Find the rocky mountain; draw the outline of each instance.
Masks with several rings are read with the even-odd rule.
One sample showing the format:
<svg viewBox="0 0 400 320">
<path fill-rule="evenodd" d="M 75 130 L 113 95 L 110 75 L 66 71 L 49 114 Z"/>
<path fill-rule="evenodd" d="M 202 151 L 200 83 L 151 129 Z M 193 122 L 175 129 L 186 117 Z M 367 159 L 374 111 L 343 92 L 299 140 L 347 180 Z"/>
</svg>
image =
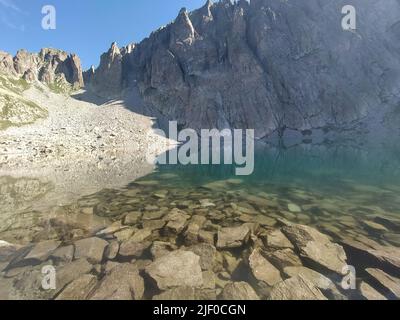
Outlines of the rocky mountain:
<svg viewBox="0 0 400 320">
<path fill-rule="evenodd" d="M 55 49 L 46 48 L 37 53 L 30 53 L 25 50 L 19 50 L 14 58 L 10 54 L 0 51 L 0 73 L 1 73 L 11 76 L 20 77 L 29 82 L 37 80 L 46 84 L 60 86 L 68 83 L 74 89 L 82 88 L 84 85 L 81 63 L 79 57 L 74 54 L 69 54 L 63 51 Z"/>
<path fill-rule="evenodd" d="M 182 9 L 174 22 L 154 32 L 140 43 L 121 49 L 115 44 L 102 56 L 100 66 L 85 73 L 89 89 L 106 97 L 114 97 L 134 91 L 138 91 L 148 109 L 153 110 L 169 119 L 178 120 L 181 126 L 195 128 L 255 128 L 259 137 L 291 130 L 306 132 L 319 129 L 324 133 L 334 128 L 349 129 L 362 122 L 373 122 L 385 112 L 398 112 L 400 99 L 400 0 L 355 0 L 351 2 L 357 11 L 357 31 L 344 31 L 341 26 L 342 8 L 348 2 L 341 0 L 264 0 L 238 1 L 222 0 L 215 3 L 209 1 L 201 8 L 192 12 Z"/>
</svg>

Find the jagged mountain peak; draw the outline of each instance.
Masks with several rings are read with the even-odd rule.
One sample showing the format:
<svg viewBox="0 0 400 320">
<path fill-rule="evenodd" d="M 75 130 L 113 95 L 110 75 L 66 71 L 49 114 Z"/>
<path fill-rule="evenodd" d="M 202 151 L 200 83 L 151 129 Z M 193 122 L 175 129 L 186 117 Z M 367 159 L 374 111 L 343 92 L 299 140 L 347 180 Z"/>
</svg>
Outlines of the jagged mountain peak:
<svg viewBox="0 0 400 320">
<path fill-rule="evenodd" d="M 84 87 L 81 63 L 80 58 L 74 53 L 68 53 L 62 50 L 50 48 L 43 48 L 37 53 L 31 53 L 24 49 L 19 49 L 14 57 L 9 54 L 4 52 L 0 53 L 0 72 L 7 75 L 20 77 L 30 82 L 33 81 L 39 81 L 49 85 L 59 82 L 64 82 L 76 89 Z"/>
</svg>

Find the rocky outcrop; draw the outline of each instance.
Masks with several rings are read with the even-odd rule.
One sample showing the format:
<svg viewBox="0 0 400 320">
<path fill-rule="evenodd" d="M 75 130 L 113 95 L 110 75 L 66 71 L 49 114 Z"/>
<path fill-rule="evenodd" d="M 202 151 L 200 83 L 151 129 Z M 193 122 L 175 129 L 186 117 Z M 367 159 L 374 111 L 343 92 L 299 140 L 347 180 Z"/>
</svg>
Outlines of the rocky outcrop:
<svg viewBox="0 0 400 320">
<path fill-rule="evenodd" d="M 5 52 L 1 51 L 0 52 L 0 73 L 10 74 L 11 75 L 15 75 L 16 72 L 14 68 L 13 57 L 9 54 Z"/>
<path fill-rule="evenodd" d="M 116 43 L 113 43 L 110 48 L 108 52 L 103 54 L 100 60 L 100 64 L 93 74 L 88 74 L 91 79 L 90 84 L 95 87 L 97 91 L 101 92 L 103 96 L 111 96 L 116 93 L 120 92 L 122 88 L 122 55 L 120 50 Z"/>
<path fill-rule="evenodd" d="M 275 133 L 282 135 L 290 129 L 305 132 L 322 129 L 324 133 L 336 128 L 345 129 L 360 128 L 354 124 L 369 124 L 399 104 L 400 96 L 397 90 L 400 78 L 400 65 L 398 41 L 400 34 L 397 22 L 400 15 L 400 4 L 395 0 L 364 1 L 357 0 L 352 3 L 357 9 L 358 29 L 353 32 L 343 30 L 341 26 L 341 9 L 346 3 L 340 0 L 325 2 L 318 0 L 274 0 L 232 1 L 224 0 L 213 4 L 209 1 L 201 8 L 192 12 L 182 9 L 174 22 L 158 30 L 129 50 L 118 49 L 115 43 L 105 55 L 90 84 L 96 92 L 107 96 L 138 89 L 149 110 L 155 110 L 165 117 L 178 121 L 180 125 L 196 129 L 203 128 L 255 128 L 258 137 Z"/>
<path fill-rule="evenodd" d="M 25 50 L 19 50 L 14 57 L 4 52 L 0 52 L 0 73 L 10 76 L 15 76 L 20 77 L 30 82 L 37 80 L 46 84 L 51 85 L 61 82 L 69 85 L 74 89 L 78 89 L 84 86 L 83 74 L 80 59 L 76 54 L 69 54 L 61 50 L 45 48 L 38 53 L 31 53 Z"/>
</svg>

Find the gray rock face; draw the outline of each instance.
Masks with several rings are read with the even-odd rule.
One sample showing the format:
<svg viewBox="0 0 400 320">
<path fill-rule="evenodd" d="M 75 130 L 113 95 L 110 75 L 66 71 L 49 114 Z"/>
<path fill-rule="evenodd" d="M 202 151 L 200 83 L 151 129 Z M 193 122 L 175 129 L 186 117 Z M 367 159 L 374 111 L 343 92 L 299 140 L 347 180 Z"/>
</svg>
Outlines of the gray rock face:
<svg viewBox="0 0 400 320">
<path fill-rule="evenodd" d="M 341 26 L 342 8 L 347 2 L 340 0 L 329 1 L 315 0 L 254 0 L 249 2 L 244 0 L 233 2 L 225 0 L 213 4 L 208 1 L 206 5 L 190 13 L 182 9 L 174 22 L 158 30 L 133 48 L 119 50 L 115 45 L 104 55 L 91 83 L 94 90 L 105 95 L 138 89 L 148 107 L 185 126 L 193 128 L 255 128 L 258 137 L 274 133 L 283 134 L 285 129 L 306 130 L 350 127 L 353 121 L 367 121 L 398 105 L 400 96 L 397 90 L 400 78 L 399 40 L 400 32 L 397 21 L 400 14 L 400 3 L 395 0 L 356 0 L 351 3 L 357 8 L 358 27 L 355 32 L 344 31 Z"/>
<path fill-rule="evenodd" d="M 120 91 L 122 87 L 122 56 L 119 48 L 114 42 L 108 52 L 103 54 L 100 60 L 100 64 L 93 74 L 89 75 L 90 83 L 100 92 L 105 96 L 111 96 L 116 93 Z"/>
<path fill-rule="evenodd" d="M 0 72 L 2 73 L 14 75 L 16 74 L 16 72 L 14 68 L 13 57 L 9 54 L 5 52 L 1 51 L 0 52 Z"/>
<path fill-rule="evenodd" d="M 46 84 L 64 83 L 72 86 L 72 88 L 77 89 L 84 87 L 83 74 L 80 59 L 76 54 L 69 54 L 63 51 L 55 49 L 45 48 L 38 53 L 31 53 L 24 50 L 18 51 L 15 57 L 3 52 L 0 52 L 0 73 L 21 77 L 28 81 L 38 80 Z"/>
</svg>

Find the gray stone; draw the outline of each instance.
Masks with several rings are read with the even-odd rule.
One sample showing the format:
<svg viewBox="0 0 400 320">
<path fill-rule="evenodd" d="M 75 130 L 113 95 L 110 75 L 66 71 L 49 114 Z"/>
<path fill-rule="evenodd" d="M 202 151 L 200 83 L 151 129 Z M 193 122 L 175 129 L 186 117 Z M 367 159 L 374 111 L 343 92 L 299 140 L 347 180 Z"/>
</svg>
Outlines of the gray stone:
<svg viewBox="0 0 400 320">
<path fill-rule="evenodd" d="M 189 245 L 198 243 L 199 239 L 199 233 L 202 227 L 206 221 L 206 217 L 197 215 L 193 216 L 192 216 L 191 220 L 190 220 L 186 230 L 184 233 L 185 241 L 186 244 Z"/>
<path fill-rule="evenodd" d="M 244 282 L 232 282 L 234 283 L 229 283 L 225 286 L 221 295 L 222 300 L 247 301 L 245 300 L 260 300 L 260 299 L 257 294 L 254 290 L 248 283 Z"/>
<path fill-rule="evenodd" d="M 347 265 L 346 261 L 347 257 L 345 252 L 341 246 L 333 242 L 325 235 L 310 227 L 301 225 L 290 225 L 292 226 L 287 226 L 282 229 L 284 233 L 294 245 L 302 257 L 309 259 L 318 264 L 340 275 L 342 275 L 343 268 Z"/>
<path fill-rule="evenodd" d="M 114 267 L 101 281 L 98 287 L 91 297 L 91 300 L 140 300 L 143 298 L 144 290 L 144 280 L 139 274 L 138 269 L 134 266 L 130 264 L 121 264 L 121 265 Z"/>
<path fill-rule="evenodd" d="M 105 255 L 106 259 L 111 260 L 115 259 L 117 257 L 119 250 L 120 245 L 119 244 L 117 241 L 113 241 L 109 243 L 105 251 Z"/>
<path fill-rule="evenodd" d="M 369 268 L 365 271 L 382 286 L 396 299 L 400 299 L 400 279 L 392 276 L 388 274 L 381 270 L 372 268 Z"/>
<path fill-rule="evenodd" d="M 97 283 L 97 278 L 92 275 L 87 274 L 83 275 L 71 283 L 57 296 L 56 300 L 86 300 L 89 296 L 92 291 L 95 287 Z"/>
<path fill-rule="evenodd" d="M 188 286 L 196 288 L 199 288 L 203 285 L 202 272 L 200 265 L 200 257 L 189 251 L 178 250 L 167 254 L 155 260 L 151 265 L 146 268 L 146 272 L 151 278 L 155 280 L 159 289 L 164 290 L 170 289 L 175 287 Z"/>
<path fill-rule="evenodd" d="M 266 255 L 267 259 L 272 263 L 278 268 L 282 271 L 285 267 L 292 266 L 302 266 L 302 263 L 300 259 L 294 252 L 292 249 L 286 248 L 288 249 L 284 249 L 268 252 Z"/>
<path fill-rule="evenodd" d="M 75 242 L 75 259 L 86 258 L 93 264 L 99 263 L 102 261 L 105 249 L 108 245 L 108 242 L 102 239 L 96 237 L 85 239 Z"/>
<path fill-rule="evenodd" d="M 163 256 L 167 254 L 172 251 L 176 250 L 177 248 L 176 246 L 170 243 L 166 242 L 158 241 L 154 241 L 151 247 L 150 251 L 154 260 Z"/>
<path fill-rule="evenodd" d="M 270 286 L 274 286 L 274 285 L 282 280 L 279 270 L 274 267 L 261 253 L 261 249 L 254 249 L 252 253 L 249 258 L 249 265 L 255 278 L 258 280 L 263 282 Z"/>
<path fill-rule="evenodd" d="M 276 284 L 272 289 L 268 300 L 328 300 L 317 287 L 313 284 L 307 280 L 300 276 L 297 276 Z"/>
<path fill-rule="evenodd" d="M 153 300 L 163 300 L 167 301 L 176 300 L 184 300 L 186 301 L 195 300 L 195 289 L 191 287 L 185 286 L 181 287 L 179 287 L 168 290 L 160 294 L 153 297 Z"/>
<path fill-rule="evenodd" d="M 138 242 L 142 242 L 152 236 L 152 231 L 148 229 L 142 229 L 137 231 L 136 231 L 132 237 L 129 239 L 132 241 Z"/>
<path fill-rule="evenodd" d="M 129 212 L 124 218 L 124 225 L 133 225 L 137 224 L 140 220 L 142 215 L 140 212 Z"/>
<path fill-rule="evenodd" d="M 184 229 L 190 216 L 178 209 L 173 209 L 167 216 L 166 218 L 165 218 L 168 222 L 165 228 L 166 233 L 172 235 L 181 233 Z"/>
<path fill-rule="evenodd" d="M 359 289 L 361 295 L 367 300 L 377 301 L 382 300 L 387 300 L 387 298 L 368 284 L 365 282 L 361 282 Z"/>
<path fill-rule="evenodd" d="M 147 242 L 141 243 L 139 243 L 133 240 L 129 240 L 125 242 L 124 242 L 120 245 L 119 254 L 121 257 L 125 257 L 140 258 L 145 250 L 148 249 L 151 243 Z"/>
<path fill-rule="evenodd" d="M 54 251 L 58 248 L 61 243 L 61 241 L 60 241 L 51 240 L 38 243 L 37 243 L 25 258 L 26 260 L 33 259 L 43 261 L 47 260 L 47 259 L 51 254 Z"/>
<path fill-rule="evenodd" d="M 56 262 L 71 263 L 74 257 L 74 247 L 73 245 L 69 245 L 69 246 L 60 247 L 53 252 L 50 257 L 56 261 Z"/>
<path fill-rule="evenodd" d="M 239 226 L 241 227 L 227 228 L 223 228 L 220 230 L 218 232 L 217 248 L 223 249 L 226 248 L 235 248 L 243 246 L 249 239 L 250 235 L 250 229 L 246 226 Z"/>
<path fill-rule="evenodd" d="M 260 236 L 263 242 L 265 247 L 269 249 L 271 248 L 278 249 L 283 249 L 287 248 L 294 249 L 293 245 L 283 233 L 278 229 L 273 229 L 275 230 L 269 230 Z"/>
<path fill-rule="evenodd" d="M 214 268 L 216 261 L 216 255 L 217 251 L 215 247 L 213 245 L 207 244 L 203 243 L 205 244 L 200 244 L 192 246 L 186 249 L 189 251 L 191 251 L 200 257 L 200 265 L 203 271 L 204 270 L 211 270 Z"/>
</svg>

